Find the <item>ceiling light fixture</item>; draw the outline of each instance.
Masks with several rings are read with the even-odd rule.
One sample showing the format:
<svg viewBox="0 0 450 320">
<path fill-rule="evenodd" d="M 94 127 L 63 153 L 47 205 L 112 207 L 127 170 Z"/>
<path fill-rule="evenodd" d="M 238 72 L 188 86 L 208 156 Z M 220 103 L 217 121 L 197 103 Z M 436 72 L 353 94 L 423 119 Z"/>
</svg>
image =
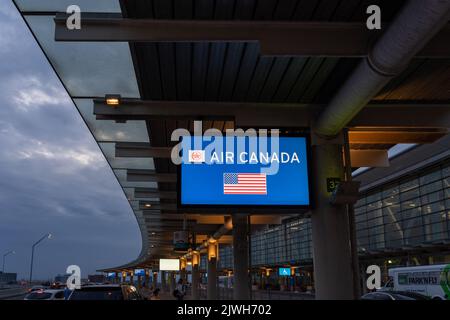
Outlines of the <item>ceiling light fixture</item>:
<svg viewBox="0 0 450 320">
<path fill-rule="evenodd" d="M 105 98 L 106 103 L 108 106 L 112 106 L 114 107 L 120 105 L 121 101 L 121 96 L 119 95 L 106 95 Z"/>
</svg>

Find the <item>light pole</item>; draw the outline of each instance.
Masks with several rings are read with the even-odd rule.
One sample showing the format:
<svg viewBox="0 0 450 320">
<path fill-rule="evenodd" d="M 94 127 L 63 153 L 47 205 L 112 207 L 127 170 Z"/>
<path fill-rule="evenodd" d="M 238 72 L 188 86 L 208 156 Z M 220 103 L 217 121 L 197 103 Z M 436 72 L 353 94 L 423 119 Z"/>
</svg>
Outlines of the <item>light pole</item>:
<svg viewBox="0 0 450 320">
<path fill-rule="evenodd" d="M 12 250 L 7 252 L 3 255 L 3 261 L 2 272 L 5 273 L 5 260 L 6 256 L 8 256 L 10 254 L 15 254 L 15 251 Z"/>
<path fill-rule="evenodd" d="M 49 233 L 45 235 L 32 245 L 32 253 L 31 257 L 30 272 L 30 277 L 29 281 L 31 285 L 32 279 L 33 266 L 34 254 L 34 250 L 37 245 L 41 242 L 47 238 L 50 239 L 52 238 L 52 235 Z"/>
</svg>

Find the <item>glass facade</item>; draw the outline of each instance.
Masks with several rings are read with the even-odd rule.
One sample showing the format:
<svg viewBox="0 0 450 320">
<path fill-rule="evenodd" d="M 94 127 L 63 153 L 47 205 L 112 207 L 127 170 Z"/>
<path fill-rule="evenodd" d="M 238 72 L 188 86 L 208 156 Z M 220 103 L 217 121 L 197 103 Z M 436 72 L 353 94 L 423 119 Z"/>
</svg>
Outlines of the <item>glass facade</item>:
<svg viewBox="0 0 450 320">
<path fill-rule="evenodd" d="M 371 190 L 362 196 L 355 206 L 355 218 L 358 248 L 360 252 L 365 252 L 389 249 L 401 249 L 420 245 L 437 243 L 450 240 L 450 158 L 438 165 L 434 166 L 375 189 Z M 251 241 L 251 263 L 252 267 L 263 266 L 274 266 L 286 264 L 299 265 L 312 263 L 312 239 L 311 222 L 309 218 L 304 218 L 289 221 L 281 225 L 253 234 Z M 221 268 L 232 268 L 232 258 L 222 261 Z"/>
<path fill-rule="evenodd" d="M 360 250 L 396 249 L 406 247 L 411 247 L 423 244 L 430 244 L 450 239 L 450 161 L 446 160 L 442 165 L 425 170 L 374 190 L 360 199 L 355 206 L 355 215 L 358 246 Z"/>
</svg>

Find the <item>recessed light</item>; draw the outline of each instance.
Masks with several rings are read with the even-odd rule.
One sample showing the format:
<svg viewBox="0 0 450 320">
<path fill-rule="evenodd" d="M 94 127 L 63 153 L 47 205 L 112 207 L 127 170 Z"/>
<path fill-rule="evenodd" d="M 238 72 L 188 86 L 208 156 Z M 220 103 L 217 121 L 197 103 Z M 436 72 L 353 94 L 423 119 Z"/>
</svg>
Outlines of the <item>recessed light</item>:
<svg viewBox="0 0 450 320">
<path fill-rule="evenodd" d="M 118 106 L 121 102 L 121 96 L 119 95 L 106 95 L 105 98 L 106 104 L 109 106 Z"/>
</svg>

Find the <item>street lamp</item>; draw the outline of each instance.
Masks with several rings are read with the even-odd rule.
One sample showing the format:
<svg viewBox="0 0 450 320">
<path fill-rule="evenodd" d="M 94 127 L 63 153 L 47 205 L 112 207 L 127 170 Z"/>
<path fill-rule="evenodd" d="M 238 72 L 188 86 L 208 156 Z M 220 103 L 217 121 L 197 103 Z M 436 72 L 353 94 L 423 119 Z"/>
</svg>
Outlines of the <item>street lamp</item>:
<svg viewBox="0 0 450 320">
<path fill-rule="evenodd" d="M 10 254 L 15 254 L 15 251 L 12 250 L 7 252 L 3 255 L 3 262 L 2 271 L 4 274 L 5 270 L 5 260 L 6 256 L 8 256 Z"/>
<path fill-rule="evenodd" d="M 34 250 L 37 245 L 41 242 L 47 238 L 50 239 L 52 238 L 52 235 L 49 233 L 45 235 L 32 245 L 31 266 L 30 264 L 30 277 L 29 281 L 31 285 L 32 279 L 33 266 L 34 254 Z"/>
</svg>

